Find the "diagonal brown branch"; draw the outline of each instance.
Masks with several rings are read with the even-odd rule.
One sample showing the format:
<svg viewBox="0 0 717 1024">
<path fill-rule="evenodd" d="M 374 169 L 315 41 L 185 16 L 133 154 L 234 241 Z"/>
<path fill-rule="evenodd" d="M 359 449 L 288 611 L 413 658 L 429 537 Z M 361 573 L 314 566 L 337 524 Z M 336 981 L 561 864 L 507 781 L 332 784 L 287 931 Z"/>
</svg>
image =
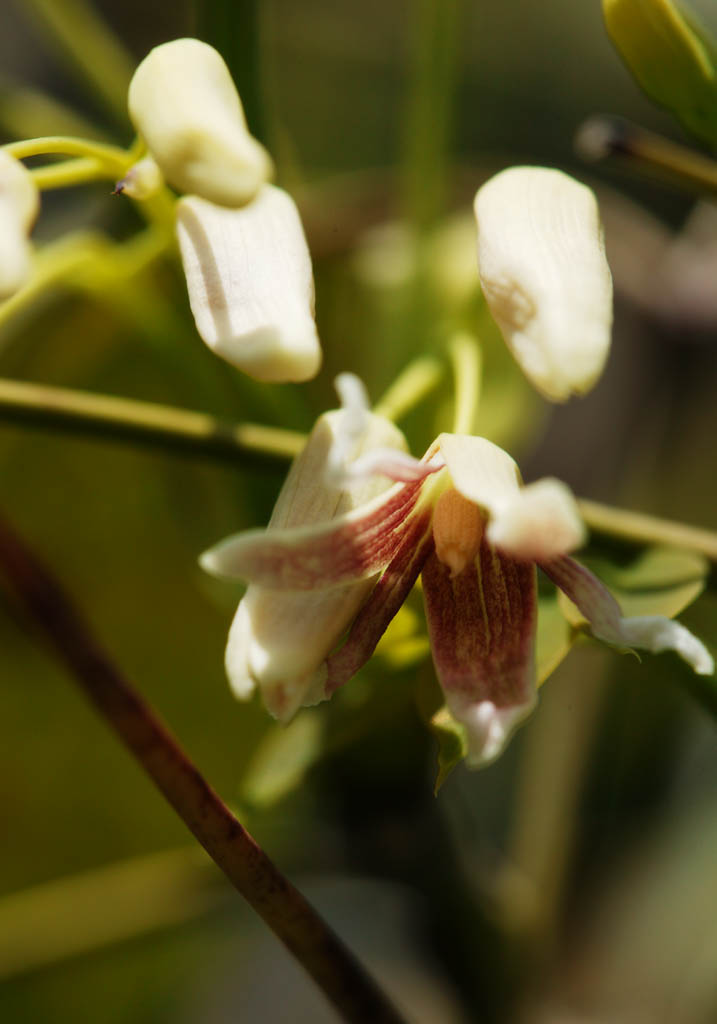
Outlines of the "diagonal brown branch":
<svg viewBox="0 0 717 1024">
<path fill-rule="evenodd" d="M 74 677 L 93 705 L 97 708 L 225 875 L 314 979 L 345 1020 L 359 1024 L 400 1024 L 402 1018 L 347 948 L 311 906 L 300 892 L 286 879 L 212 789 L 149 706 L 116 669 L 96 641 L 87 623 L 59 582 L 0 515 L 0 572 L 12 593 Z"/>
</svg>

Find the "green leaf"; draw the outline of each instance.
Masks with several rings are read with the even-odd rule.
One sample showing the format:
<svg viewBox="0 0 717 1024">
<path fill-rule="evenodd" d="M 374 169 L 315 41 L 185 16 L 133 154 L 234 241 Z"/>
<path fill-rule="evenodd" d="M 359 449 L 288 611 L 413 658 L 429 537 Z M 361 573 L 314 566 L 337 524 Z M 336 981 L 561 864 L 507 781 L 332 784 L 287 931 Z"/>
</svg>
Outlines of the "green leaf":
<svg viewBox="0 0 717 1024">
<path fill-rule="evenodd" d="M 556 590 L 551 593 L 539 596 L 538 621 L 536 644 L 536 677 L 538 686 L 542 685 L 567 655 L 576 638 L 575 633 L 563 612 Z"/>
<path fill-rule="evenodd" d="M 634 77 L 650 98 L 676 115 L 687 129 L 700 138 L 714 145 L 717 141 L 717 46 L 703 27 L 683 8 L 672 0 L 603 0 L 603 13 L 608 33 Z"/>
</svg>

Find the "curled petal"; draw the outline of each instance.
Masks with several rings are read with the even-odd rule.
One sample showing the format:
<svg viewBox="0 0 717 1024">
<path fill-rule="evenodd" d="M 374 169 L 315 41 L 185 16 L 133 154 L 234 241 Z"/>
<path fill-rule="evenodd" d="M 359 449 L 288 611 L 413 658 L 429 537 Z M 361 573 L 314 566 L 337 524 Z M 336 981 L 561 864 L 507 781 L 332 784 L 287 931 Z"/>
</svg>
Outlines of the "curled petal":
<svg viewBox="0 0 717 1024">
<path fill-rule="evenodd" d="M 331 522 L 288 529 L 244 532 L 227 539 L 201 556 L 201 567 L 215 575 L 244 579 L 270 588 L 308 591 L 333 587 L 367 578 L 384 569 L 391 560 L 406 528 L 406 520 L 419 503 L 421 486 L 421 482 L 399 485 L 365 505 Z"/>
<path fill-rule="evenodd" d="M 455 487 L 465 498 L 488 511 L 487 538 L 500 550 L 516 558 L 532 560 L 555 557 L 572 550 L 583 542 L 585 533 L 573 495 L 565 485 L 555 479 L 544 479 L 522 488 L 519 470 L 515 462 L 504 450 L 484 438 L 453 434 L 441 434 L 438 440 L 440 451 Z"/>
<path fill-rule="evenodd" d="M 10 296 L 24 284 L 31 271 L 31 250 L 29 234 L 39 209 L 39 194 L 28 171 L 20 161 L 0 149 L 0 299 Z"/>
<path fill-rule="evenodd" d="M 499 755 L 513 730 L 531 711 L 536 702 L 535 685 L 534 644 L 537 609 L 535 567 L 503 556 L 484 541 L 475 562 L 456 575 L 432 553 L 427 560 L 422 577 L 429 632 L 436 670 L 450 713 L 466 728 L 468 741 L 468 763 L 476 767 L 489 763 Z"/>
<path fill-rule="evenodd" d="M 612 320 L 612 282 L 604 251 L 603 235 L 595 196 L 591 190 L 558 170 L 535 167 L 512 167 L 494 176 L 478 190 L 474 206 L 478 230 L 478 269 L 486 302 L 508 345 L 524 373 L 542 394 L 554 401 L 564 401 L 574 393 L 583 394 L 593 386 L 602 371 L 609 350 Z"/>
<path fill-rule="evenodd" d="M 266 185 L 250 205 L 232 211 L 193 196 L 183 198 L 177 205 L 177 232 L 192 310 L 199 334 L 207 345 L 228 361 L 257 379 L 268 381 L 304 381 L 316 375 L 321 364 L 321 351 L 313 315 L 314 291 L 311 261 L 299 216 L 292 199 L 280 189 Z"/>
<path fill-rule="evenodd" d="M 546 478 L 522 488 L 518 495 L 492 518 L 487 529 L 487 537 L 497 548 L 516 557 L 537 561 L 552 559 L 575 549 L 584 542 L 586 532 L 578 510 L 576 501 L 569 488 L 559 480 Z"/>
<path fill-rule="evenodd" d="M 186 38 L 168 42 L 154 48 L 137 68 L 130 84 L 128 100 L 130 116 L 167 180 L 180 191 L 195 194 L 222 206 L 235 207 L 249 202 L 273 172 L 272 162 L 265 150 L 249 133 L 240 99 L 225 62 L 214 48 L 196 39 Z"/>
<path fill-rule="evenodd" d="M 588 622 L 595 637 L 611 645 L 621 648 L 638 648 L 657 653 L 672 649 L 700 675 L 711 675 L 714 671 L 714 660 L 700 640 L 679 623 L 662 616 L 623 617 L 618 603 L 602 582 L 587 569 L 569 557 L 563 557 L 540 565 L 543 570 L 577 607 Z"/>
</svg>

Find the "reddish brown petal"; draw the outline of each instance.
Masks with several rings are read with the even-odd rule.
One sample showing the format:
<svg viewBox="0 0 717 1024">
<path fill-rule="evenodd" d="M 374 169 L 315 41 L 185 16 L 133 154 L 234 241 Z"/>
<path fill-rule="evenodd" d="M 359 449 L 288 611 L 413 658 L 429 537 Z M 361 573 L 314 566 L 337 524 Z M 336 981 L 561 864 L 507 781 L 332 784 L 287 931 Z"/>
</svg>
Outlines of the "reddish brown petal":
<svg viewBox="0 0 717 1024">
<path fill-rule="evenodd" d="M 484 541 L 475 562 L 452 578 L 449 568 L 433 554 L 428 558 L 422 575 L 429 632 L 436 670 L 451 713 L 467 727 L 469 746 L 469 761 L 475 765 L 485 763 L 498 755 L 514 726 L 529 712 L 535 701 L 534 643 L 537 619 L 535 566 L 531 563 L 520 562 L 500 554 Z"/>
<path fill-rule="evenodd" d="M 328 523 L 282 530 L 250 531 L 228 538 L 202 556 L 201 563 L 205 569 L 218 575 L 243 579 L 271 589 L 288 590 L 310 590 L 327 588 L 366 578 L 382 570 L 391 560 L 408 526 L 408 517 L 418 502 L 423 481 L 397 487 L 359 509 Z"/>
<path fill-rule="evenodd" d="M 328 673 L 326 692 L 328 696 L 346 682 L 368 661 L 389 624 L 407 597 L 433 548 L 431 525 L 431 510 L 426 510 L 416 514 L 402 534 L 400 542 L 392 560 L 377 583 L 371 595 L 354 622 L 345 644 L 326 660 Z"/>
</svg>

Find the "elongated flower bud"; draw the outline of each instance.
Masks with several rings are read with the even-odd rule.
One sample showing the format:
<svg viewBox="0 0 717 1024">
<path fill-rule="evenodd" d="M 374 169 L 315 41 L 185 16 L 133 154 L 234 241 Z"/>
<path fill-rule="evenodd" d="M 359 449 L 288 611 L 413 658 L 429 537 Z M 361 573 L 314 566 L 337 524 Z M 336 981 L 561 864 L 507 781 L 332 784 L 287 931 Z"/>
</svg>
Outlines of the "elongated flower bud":
<svg viewBox="0 0 717 1024">
<path fill-rule="evenodd" d="M 0 149 L 0 298 L 6 298 L 19 289 L 29 275 L 31 267 L 31 250 L 29 234 L 39 209 L 39 194 L 28 171 L 20 161 Z"/>
<path fill-rule="evenodd" d="M 612 320 L 612 282 L 604 251 L 603 235 L 595 196 L 590 189 L 558 170 L 533 167 L 513 167 L 493 176 L 477 193 L 474 206 L 478 230 L 478 266 L 484 296 L 494 318 L 522 370 L 540 392 L 553 401 L 565 401 L 574 393 L 586 393 L 599 378 L 609 351 Z"/>
<path fill-rule="evenodd" d="M 603 0 L 603 13 L 608 33 L 623 59 L 639 84 L 652 99 L 675 114 L 689 130 L 713 146 L 717 140 L 717 47 L 708 34 L 686 10 L 672 0 Z"/>
<path fill-rule="evenodd" d="M 304 381 L 316 375 L 321 362 L 321 351 L 313 315 L 314 293 L 311 260 L 296 206 L 288 194 L 267 184 L 250 205 L 232 211 L 195 197 L 184 197 L 177 206 L 177 230 L 191 307 L 200 336 L 216 353 L 255 378 L 266 381 Z"/>
<path fill-rule="evenodd" d="M 129 114 L 168 182 L 181 191 L 198 195 L 220 205 L 235 207 L 249 202 L 272 173 L 272 162 L 265 150 L 249 133 L 240 99 L 225 62 L 214 48 L 196 39 L 180 39 L 155 47 L 137 68 L 129 87 Z"/>
</svg>

